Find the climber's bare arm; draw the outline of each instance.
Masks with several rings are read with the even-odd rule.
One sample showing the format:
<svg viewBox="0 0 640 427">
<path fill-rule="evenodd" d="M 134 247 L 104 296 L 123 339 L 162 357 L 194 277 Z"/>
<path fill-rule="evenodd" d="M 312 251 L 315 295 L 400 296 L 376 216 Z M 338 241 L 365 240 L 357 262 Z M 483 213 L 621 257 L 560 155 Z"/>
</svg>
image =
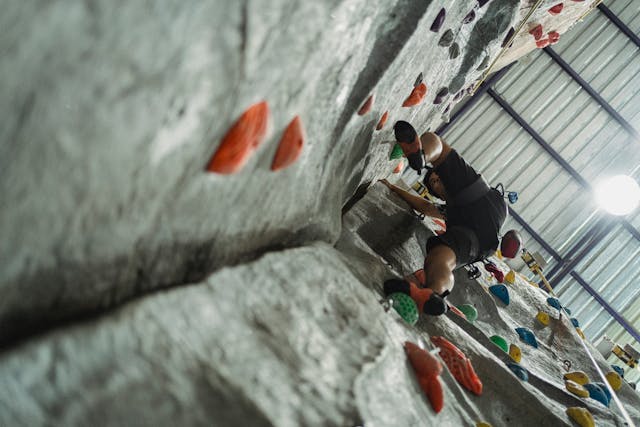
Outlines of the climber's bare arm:
<svg viewBox="0 0 640 427">
<path fill-rule="evenodd" d="M 412 194 L 388 182 L 388 181 L 384 179 L 380 181 L 385 185 L 393 192 L 397 194 L 411 206 L 415 210 L 427 216 L 441 219 L 445 218 L 440 212 L 435 205 L 421 197 Z"/>
<path fill-rule="evenodd" d="M 420 137 L 426 161 L 431 163 L 435 167 L 439 165 L 444 161 L 452 148 L 437 135 L 431 132 L 426 132 Z"/>
</svg>

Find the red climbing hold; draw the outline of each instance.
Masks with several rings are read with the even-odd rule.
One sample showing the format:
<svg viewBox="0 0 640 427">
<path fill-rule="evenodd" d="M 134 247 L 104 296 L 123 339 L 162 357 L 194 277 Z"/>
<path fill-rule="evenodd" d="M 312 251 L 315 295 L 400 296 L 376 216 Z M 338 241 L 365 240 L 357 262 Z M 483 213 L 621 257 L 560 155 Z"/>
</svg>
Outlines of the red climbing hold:
<svg viewBox="0 0 640 427">
<path fill-rule="evenodd" d="M 450 371 L 457 381 L 470 391 L 477 395 L 481 395 L 483 386 L 481 381 L 478 377 L 473 368 L 469 359 L 465 356 L 463 352 L 450 342 L 443 337 L 437 336 L 432 336 L 431 341 L 440 348 L 440 356 L 444 361 Z"/>
<path fill-rule="evenodd" d="M 536 44 L 537 48 L 544 48 L 548 46 L 549 44 L 549 40 L 550 39 L 547 38 L 543 39 L 536 41 Z"/>
<path fill-rule="evenodd" d="M 401 160 L 400 161 L 393 171 L 394 175 L 396 173 L 401 173 L 404 168 L 404 162 L 405 161 Z"/>
<path fill-rule="evenodd" d="M 489 261 L 484 264 L 486 270 L 492 274 L 500 284 L 504 281 L 504 273 L 497 267 L 495 263 Z"/>
<path fill-rule="evenodd" d="M 427 88 L 426 83 L 422 82 L 414 88 L 408 98 L 403 102 L 402 107 L 409 107 L 417 105 L 421 103 L 425 96 L 427 92 Z"/>
<path fill-rule="evenodd" d="M 229 130 L 224 137 L 222 141 L 206 167 L 206 171 L 224 174 L 231 174 L 239 171 L 262 141 L 267 131 L 269 109 L 266 100 L 249 107 Z"/>
<path fill-rule="evenodd" d="M 539 40 L 542 38 L 543 34 L 543 28 L 541 24 L 538 24 L 538 25 L 532 28 L 529 32 L 534 38 L 535 40 Z"/>
<path fill-rule="evenodd" d="M 300 120 L 299 116 L 295 116 L 289 124 L 284 132 L 275 155 L 271 166 L 271 170 L 274 171 L 285 168 L 291 164 L 297 159 L 301 152 L 303 147 L 305 138 L 301 120 Z"/>
<path fill-rule="evenodd" d="M 560 37 L 560 35 L 559 33 L 555 31 L 548 32 L 549 44 L 555 44 L 559 41 Z"/>
<path fill-rule="evenodd" d="M 383 115 L 381 117 L 377 125 L 376 126 L 376 130 L 380 130 L 383 128 L 387 121 L 388 117 L 388 111 L 385 111 Z"/>
<path fill-rule="evenodd" d="M 466 315 L 455 306 L 450 304 L 448 304 L 448 310 L 462 318 L 466 320 Z"/>
<path fill-rule="evenodd" d="M 522 245 L 522 239 L 518 231 L 514 230 L 509 230 L 502 238 L 500 246 L 501 255 L 507 258 L 515 258 L 518 254 Z"/>
<path fill-rule="evenodd" d="M 408 358 L 416 374 L 419 385 L 428 398 L 434 411 L 439 414 L 444 405 L 444 395 L 442 386 L 439 376 L 442 371 L 442 366 L 438 359 L 429 352 L 408 341 L 403 345 Z"/>
<path fill-rule="evenodd" d="M 446 223 L 442 220 L 438 218 L 434 218 L 432 219 L 434 223 L 443 229 L 443 231 L 446 231 Z"/>
<path fill-rule="evenodd" d="M 557 15 L 560 14 L 563 9 L 564 6 L 563 3 L 560 3 L 548 9 L 548 12 L 553 15 Z"/>
<path fill-rule="evenodd" d="M 362 116 L 363 115 L 370 111 L 371 108 L 373 104 L 374 97 L 375 96 L 371 95 L 369 97 L 361 107 L 358 111 L 357 114 Z"/>
</svg>

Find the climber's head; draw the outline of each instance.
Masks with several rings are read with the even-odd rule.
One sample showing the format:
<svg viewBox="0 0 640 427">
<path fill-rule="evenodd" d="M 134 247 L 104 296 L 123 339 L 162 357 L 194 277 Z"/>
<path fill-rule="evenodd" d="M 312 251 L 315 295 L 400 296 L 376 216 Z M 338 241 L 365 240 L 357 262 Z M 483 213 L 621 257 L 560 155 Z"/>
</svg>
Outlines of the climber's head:
<svg viewBox="0 0 640 427">
<path fill-rule="evenodd" d="M 427 189 L 428 189 L 429 193 L 443 200 L 446 200 L 446 191 L 442 182 L 438 174 L 434 170 L 433 168 L 428 169 L 423 182 Z"/>
</svg>

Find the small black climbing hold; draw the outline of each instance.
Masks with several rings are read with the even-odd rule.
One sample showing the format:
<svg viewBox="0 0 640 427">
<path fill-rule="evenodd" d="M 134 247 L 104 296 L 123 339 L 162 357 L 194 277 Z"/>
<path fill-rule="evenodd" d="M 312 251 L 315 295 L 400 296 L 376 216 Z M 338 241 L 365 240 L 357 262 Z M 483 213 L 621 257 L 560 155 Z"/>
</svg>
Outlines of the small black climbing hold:
<svg viewBox="0 0 640 427">
<path fill-rule="evenodd" d="M 442 87 L 437 93 L 435 98 L 433 102 L 435 104 L 440 104 L 449 93 L 448 88 L 446 87 Z"/>
<path fill-rule="evenodd" d="M 439 12 L 432 24 L 430 30 L 434 32 L 438 32 L 444 22 L 446 13 L 444 8 L 442 8 Z"/>
<path fill-rule="evenodd" d="M 414 87 L 416 87 L 420 85 L 423 81 L 423 73 L 421 72 L 416 79 L 414 83 Z"/>
<path fill-rule="evenodd" d="M 478 7 L 480 8 L 484 6 L 485 4 L 489 2 L 489 0 L 478 0 Z"/>
<path fill-rule="evenodd" d="M 450 47 L 449 50 L 449 55 L 450 59 L 454 59 L 458 57 L 460 54 L 460 48 L 458 44 L 454 42 Z"/>
<path fill-rule="evenodd" d="M 504 47 L 509 43 L 509 42 L 515 31 L 516 30 L 512 27 L 511 27 L 503 41 L 501 46 Z"/>
<path fill-rule="evenodd" d="M 441 47 L 446 47 L 450 46 L 453 41 L 454 35 L 452 30 L 451 29 L 447 29 L 443 34 L 441 38 L 438 43 Z"/>
<path fill-rule="evenodd" d="M 475 19 L 476 15 L 474 10 L 471 10 L 465 17 L 463 20 L 463 24 L 468 24 L 472 22 Z"/>
</svg>

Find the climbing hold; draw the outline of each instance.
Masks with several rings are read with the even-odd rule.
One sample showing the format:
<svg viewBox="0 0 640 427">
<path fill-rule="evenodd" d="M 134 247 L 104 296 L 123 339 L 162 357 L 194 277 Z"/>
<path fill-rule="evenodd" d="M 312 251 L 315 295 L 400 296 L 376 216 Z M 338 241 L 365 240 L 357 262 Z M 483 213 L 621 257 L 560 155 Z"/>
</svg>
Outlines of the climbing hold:
<svg viewBox="0 0 640 427">
<path fill-rule="evenodd" d="M 498 285 L 493 285 L 489 287 L 489 291 L 493 294 L 506 305 L 509 305 L 510 301 L 509 294 L 507 289 L 505 285 L 501 284 L 496 284 Z"/>
<path fill-rule="evenodd" d="M 459 101 L 464 95 L 466 90 L 462 89 L 461 90 L 457 92 L 453 98 L 453 101 Z"/>
<path fill-rule="evenodd" d="M 444 8 L 442 8 L 439 12 L 432 24 L 430 28 L 430 30 L 434 32 L 438 32 L 444 22 L 446 13 Z"/>
<path fill-rule="evenodd" d="M 547 300 L 548 305 L 556 309 L 561 310 L 562 308 L 560 301 L 556 298 L 552 297 L 548 297 Z"/>
<path fill-rule="evenodd" d="M 544 312 L 541 311 L 540 310 L 536 316 L 536 320 L 542 324 L 544 326 L 548 326 L 550 319 L 548 314 Z"/>
<path fill-rule="evenodd" d="M 512 270 L 510 270 L 505 276 L 504 280 L 505 282 L 513 285 L 515 282 L 515 280 L 516 276 L 514 271 Z"/>
<path fill-rule="evenodd" d="M 454 35 L 453 31 L 451 29 L 447 29 L 443 34 L 438 43 L 440 46 L 445 47 L 449 47 L 453 41 Z"/>
<path fill-rule="evenodd" d="M 477 395 L 481 395 L 482 391 L 482 383 L 476 374 L 469 359 L 465 356 L 463 352 L 450 342 L 443 337 L 437 336 L 432 336 L 431 341 L 440 348 L 440 355 L 456 380 L 470 391 Z"/>
<path fill-rule="evenodd" d="M 536 41 L 536 44 L 537 48 L 544 48 L 548 46 L 550 42 L 548 38 L 544 38 L 546 39 L 541 39 Z"/>
<path fill-rule="evenodd" d="M 571 310 L 567 307 L 563 307 L 567 314 L 570 315 L 572 314 Z"/>
<path fill-rule="evenodd" d="M 570 320 L 574 327 L 577 328 L 580 326 L 579 321 L 575 318 L 571 318 Z"/>
<path fill-rule="evenodd" d="M 478 315 L 478 313 L 476 309 L 473 305 L 467 304 L 463 304 L 458 306 L 458 309 L 462 312 L 463 312 L 467 320 L 472 323 L 477 319 Z"/>
<path fill-rule="evenodd" d="M 578 407 L 570 407 L 566 409 L 566 414 L 573 420 L 581 427 L 595 427 L 595 423 L 592 415 L 586 408 Z"/>
<path fill-rule="evenodd" d="M 564 6 L 563 3 L 559 3 L 549 9 L 548 10 L 549 13 L 553 15 L 557 15 L 560 14 L 563 9 Z"/>
<path fill-rule="evenodd" d="M 601 387 L 593 383 L 588 383 L 583 386 L 589 391 L 589 397 L 602 403 L 603 405 L 608 406 L 609 402 L 605 393 L 601 388 Z"/>
<path fill-rule="evenodd" d="M 459 44 L 455 42 L 450 46 L 449 51 L 449 57 L 450 59 L 454 59 L 458 57 L 460 54 L 460 46 L 458 45 Z"/>
<path fill-rule="evenodd" d="M 490 337 L 490 340 L 500 348 L 506 353 L 510 352 L 509 351 L 509 348 L 507 343 L 505 339 L 502 337 L 498 335 L 494 335 Z"/>
<path fill-rule="evenodd" d="M 594 384 L 600 387 L 606 396 L 608 402 L 610 402 L 612 397 L 611 393 L 608 388 L 604 383 L 600 382 L 595 382 Z"/>
<path fill-rule="evenodd" d="M 509 348 L 509 352 L 508 352 L 510 356 L 516 363 L 520 363 L 521 359 L 521 349 L 515 344 L 510 344 Z"/>
<path fill-rule="evenodd" d="M 529 329 L 522 327 L 518 327 L 520 328 L 515 328 L 516 331 L 520 337 L 521 340 L 526 343 L 536 348 L 538 348 L 538 344 L 534 334 Z"/>
<path fill-rule="evenodd" d="M 472 22 L 475 19 L 476 15 L 474 10 L 472 9 L 463 19 L 463 24 L 468 24 Z"/>
<path fill-rule="evenodd" d="M 388 296 L 393 301 L 392 305 L 395 310 L 400 316 L 406 322 L 411 325 L 415 325 L 417 322 L 419 317 L 419 313 L 416 304 L 411 297 L 403 293 L 397 292 Z"/>
<path fill-rule="evenodd" d="M 624 378 L 624 369 L 617 365 L 613 365 L 612 363 L 611 367 L 614 371 L 620 375 L 620 377 Z"/>
<path fill-rule="evenodd" d="M 492 427 L 492 425 L 488 423 L 484 422 L 477 422 L 476 425 L 476 427 Z"/>
<path fill-rule="evenodd" d="M 388 117 L 388 111 L 385 111 L 381 117 L 379 121 L 376 126 L 376 130 L 380 130 L 383 128 L 387 121 Z"/>
<path fill-rule="evenodd" d="M 541 39 L 543 35 L 543 28 L 541 24 L 538 24 L 529 31 L 529 35 L 530 33 L 534 38 L 536 41 Z"/>
<path fill-rule="evenodd" d="M 413 275 L 420 285 L 424 285 L 426 281 L 426 275 L 424 271 L 424 269 L 420 269 L 413 272 Z"/>
<path fill-rule="evenodd" d="M 523 381 L 527 382 L 529 377 L 528 372 L 525 368 L 516 363 L 509 362 L 507 365 L 512 372 Z"/>
<path fill-rule="evenodd" d="M 222 174 L 231 174 L 240 170 L 244 165 L 251 154 L 255 151 L 262 141 L 266 134 L 267 130 L 269 110 L 266 100 L 249 107 L 229 130 L 224 137 L 215 153 L 210 160 L 206 168 L 207 172 L 214 172 Z"/>
<path fill-rule="evenodd" d="M 605 376 L 609 384 L 613 389 L 614 391 L 618 391 L 621 388 L 622 384 L 622 378 L 620 374 L 614 371 L 609 371 Z"/>
<path fill-rule="evenodd" d="M 583 332 L 580 328 L 575 328 L 576 331 L 580 337 L 584 340 L 586 339 L 586 338 Z"/>
<path fill-rule="evenodd" d="M 420 85 L 423 81 L 423 74 L 424 73 L 420 72 L 416 79 L 414 83 L 414 87 L 416 87 Z"/>
<path fill-rule="evenodd" d="M 389 159 L 389 160 L 393 160 L 401 158 L 403 156 L 403 152 L 402 148 L 400 144 L 396 143 L 393 148 L 390 154 Z"/>
<path fill-rule="evenodd" d="M 583 385 L 584 385 L 590 382 L 589 378 L 588 377 L 584 372 L 580 371 L 572 371 L 574 372 L 569 372 L 563 375 L 563 379 L 568 380 L 570 380 L 578 384 Z"/>
<path fill-rule="evenodd" d="M 435 104 L 440 104 L 449 93 L 449 91 L 447 87 L 442 87 L 437 93 L 435 98 L 433 102 Z"/>
<path fill-rule="evenodd" d="M 409 107 L 417 105 L 421 103 L 423 99 L 427 92 L 427 88 L 426 83 L 422 82 L 412 90 L 411 94 L 406 98 L 402 105 L 404 107 Z"/>
<path fill-rule="evenodd" d="M 409 162 L 410 167 L 420 173 L 424 167 L 424 159 L 422 153 L 421 141 L 412 125 L 405 121 L 397 121 L 394 126 L 394 134 Z"/>
<path fill-rule="evenodd" d="M 408 341 L 403 345 L 408 358 L 416 374 L 419 385 L 429 400 L 434 411 L 438 413 L 442 410 L 444 402 L 444 395 L 439 376 L 442 371 L 442 366 L 436 357 L 429 352 Z"/>
<path fill-rule="evenodd" d="M 448 304 L 447 307 L 448 311 L 450 311 L 460 317 L 466 320 L 466 318 L 465 314 L 456 307 L 456 306 Z"/>
<path fill-rule="evenodd" d="M 560 35 L 559 33 L 555 31 L 552 31 L 548 33 L 549 44 L 555 44 L 559 41 L 560 37 Z"/>
<path fill-rule="evenodd" d="M 396 166 L 393 171 L 394 175 L 395 174 L 402 172 L 404 168 L 404 162 L 402 159 Z"/>
<path fill-rule="evenodd" d="M 374 99 L 374 95 L 372 93 L 367 99 L 357 112 L 357 114 L 362 116 L 363 115 L 369 112 L 373 104 Z"/>
<path fill-rule="evenodd" d="M 522 245 L 522 239 L 518 231 L 514 230 L 510 230 L 502 236 L 500 248 L 502 255 L 507 258 L 513 258 L 517 255 Z"/>
<path fill-rule="evenodd" d="M 580 397 L 588 397 L 589 393 L 587 389 L 581 385 L 573 381 L 569 380 L 565 380 L 565 388 L 570 392 Z"/>
<path fill-rule="evenodd" d="M 304 131 L 299 116 L 295 116 L 293 120 L 289 124 L 283 134 L 272 162 L 271 169 L 273 171 L 283 169 L 295 162 L 301 153 L 305 139 Z"/>
<path fill-rule="evenodd" d="M 504 273 L 498 268 L 496 264 L 490 261 L 484 263 L 485 269 L 493 275 L 500 284 L 504 281 Z"/>
<path fill-rule="evenodd" d="M 488 0 L 478 0 L 478 7 L 481 8 L 487 3 L 490 1 Z"/>
<path fill-rule="evenodd" d="M 503 48 L 509 44 L 511 39 L 515 32 L 515 30 L 512 26 L 507 33 L 501 45 Z M 511 45 L 508 46 L 511 47 Z"/>
</svg>

